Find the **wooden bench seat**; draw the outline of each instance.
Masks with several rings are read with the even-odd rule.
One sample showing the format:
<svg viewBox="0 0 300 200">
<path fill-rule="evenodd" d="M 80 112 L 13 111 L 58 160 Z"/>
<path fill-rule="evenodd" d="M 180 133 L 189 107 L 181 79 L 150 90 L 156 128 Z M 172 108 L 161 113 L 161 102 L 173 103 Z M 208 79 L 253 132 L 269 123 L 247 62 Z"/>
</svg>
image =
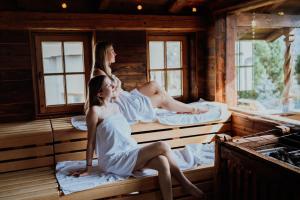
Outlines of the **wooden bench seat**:
<svg viewBox="0 0 300 200">
<path fill-rule="evenodd" d="M 54 200 L 59 198 L 58 186 L 53 168 L 47 167 L 38 168 L 27 170 L 23 170 L 15 172 L 1 173 L 0 176 L 0 200 L 39 200 L 41 199 Z"/>
<path fill-rule="evenodd" d="M 11 200 L 54 199 L 58 199 L 58 185 L 55 177 L 54 164 L 53 137 L 50 120 L 36 120 L 34 121 L 15 123 L 10 123 L 0 124 L 0 199 Z"/>
<path fill-rule="evenodd" d="M 230 134 L 231 126 L 230 122 L 223 122 L 218 123 L 183 126 L 169 126 L 156 123 L 141 123 L 131 126 L 133 138 L 141 145 L 144 145 L 158 141 L 165 141 L 173 148 L 183 148 L 186 144 L 197 143 L 202 143 L 209 142 L 217 134 Z M 157 176 L 151 176 L 153 177 L 137 178 L 120 181 L 110 184 L 99 186 L 88 190 L 60 196 L 63 199 L 93 199 L 97 198 L 122 199 L 159 199 L 159 189 Z M 61 118 L 57 119 L 51 119 L 54 138 L 54 143 L 55 161 L 76 160 L 84 160 L 86 155 L 85 153 L 87 140 L 87 133 L 84 131 L 80 131 L 73 128 L 70 123 L 70 118 Z M 204 166 L 196 169 L 189 170 L 185 172 L 188 178 L 206 192 L 212 200 L 213 189 L 214 167 L 212 166 Z M 177 199 L 193 199 L 185 194 L 175 180 L 174 183 L 174 194 Z M 136 194 L 129 194 L 133 192 L 139 192 Z"/>
</svg>

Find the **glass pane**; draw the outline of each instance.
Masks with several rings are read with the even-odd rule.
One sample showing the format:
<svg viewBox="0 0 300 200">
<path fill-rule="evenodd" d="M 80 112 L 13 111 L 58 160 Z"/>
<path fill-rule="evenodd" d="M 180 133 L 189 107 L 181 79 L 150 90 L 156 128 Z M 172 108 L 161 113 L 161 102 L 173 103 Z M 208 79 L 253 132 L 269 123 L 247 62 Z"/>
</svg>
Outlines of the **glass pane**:
<svg viewBox="0 0 300 200">
<path fill-rule="evenodd" d="M 170 96 L 182 96 L 182 71 L 180 70 L 175 70 L 173 71 L 168 71 L 167 74 L 168 80 L 167 82 L 168 86 L 167 91 Z"/>
<path fill-rule="evenodd" d="M 161 87 L 165 89 L 165 84 L 164 71 L 151 71 L 150 74 L 150 80 L 153 80 L 157 82 Z"/>
<path fill-rule="evenodd" d="M 84 75 L 79 74 L 76 75 L 68 75 L 66 76 L 67 88 L 67 103 L 83 103 L 85 99 L 85 81 Z"/>
<path fill-rule="evenodd" d="M 253 58 L 253 54 L 252 49 L 253 51 L 252 44 L 253 46 L 253 41 L 240 41 L 240 66 L 252 66 L 253 62 L 252 63 Z"/>
<path fill-rule="evenodd" d="M 45 81 L 45 86 L 46 100 L 46 104 L 47 106 L 52 105 L 65 104 L 64 91 L 64 84 L 63 75 L 56 75 L 54 76 L 46 76 L 44 77 Z"/>
<path fill-rule="evenodd" d="M 167 68 L 180 68 L 182 67 L 181 62 L 181 42 L 179 41 L 171 41 L 167 42 Z"/>
<path fill-rule="evenodd" d="M 164 67 L 164 42 L 160 41 L 151 41 L 149 42 L 150 62 L 150 69 L 163 69 Z"/>
<path fill-rule="evenodd" d="M 62 57 L 62 43 L 60 42 L 42 42 L 42 51 L 43 63 L 44 73 L 61 73 L 63 72 Z"/>
<path fill-rule="evenodd" d="M 84 71 L 83 53 L 83 43 L 81 42 L 64 42 L 64 48 L 65 62 L 66 72 L 82 72 Z"/>
</svg>

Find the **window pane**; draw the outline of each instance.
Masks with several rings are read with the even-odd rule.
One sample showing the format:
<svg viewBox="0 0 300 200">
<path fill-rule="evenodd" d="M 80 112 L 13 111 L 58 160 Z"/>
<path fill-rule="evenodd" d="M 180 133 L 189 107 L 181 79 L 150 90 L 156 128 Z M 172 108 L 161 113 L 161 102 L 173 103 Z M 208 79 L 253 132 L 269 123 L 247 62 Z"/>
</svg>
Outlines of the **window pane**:
<svg viewBox="0 0 300 200">
<path fill-rule="evenodd" d="M 66 72 L 82 72 L 84 71 L 83 58 L 83 43 L 81 42 L 64 42 L 64 48 L 65 62 Z"/>
<path fill-rule="evenodd" d="M 150 69 L 163 69 L 164 67 L 164 42 L 158 41 L 151 41 L 149 42 L 150 64 Z"/>
<path fill-rule="evenodd" d="M 165 84 L 164 71 L 151 71 L 150 74 L 150 80 L 153 80 L 157 82 L 161 87 L 165 89 Z"/>
<path fill-rule="evenodd" d="M 252 50 L 253 41 L 240 41 L 240 58 L 239 62 L 240 66 L 252 66 L 253 54 Z"/>
<path fill-rule="evenodd" d="M 63 75 L 58 75 L 56 76 L 46 76 L 44 77 L 45 81 L 45 85 L 46 101 L 46 105 L 48 106 L 50 105 L 65 104 L 64 91 L 64 84 Z"/>
<path fill-rule="evenodd" d="M 167 91 L 170 96 L 182 96 L 182 71 L 180 70 L 175 70 L 173 71 L 169 71 L 167 72 L 168 82 L 167 81 L 168 86 Z"/>
<path fill-rule="evenodd" d="M 84 75 L 80 75 L 76 74 L 78 75 L 68 75 L 66 76 L 67 88 L 67 103 L 83 103 L 85 98 L 85 82 Z"/>
<path fill-rule="evenodd" d="M 167 42 L 167 68 L 180 68 L 182 67 L 181 62 L 181 42 L 179 41 L 171 41 Z"/>
<path fill-rule="evenodd" d="M 60 42 L 42 42 L 42 49 L 43 65 L 44 73 L 61 73 L 63 72 L 62 57 L 62 43 Z"/>
</svg>

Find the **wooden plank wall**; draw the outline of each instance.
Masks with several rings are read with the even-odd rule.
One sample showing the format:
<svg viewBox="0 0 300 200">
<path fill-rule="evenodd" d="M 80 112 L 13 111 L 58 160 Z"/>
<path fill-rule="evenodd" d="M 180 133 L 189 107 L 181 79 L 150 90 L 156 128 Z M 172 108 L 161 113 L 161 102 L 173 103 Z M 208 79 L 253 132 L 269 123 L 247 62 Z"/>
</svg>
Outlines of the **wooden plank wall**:
<svg viewBox="0 0 300 200">
<path fill-rule="evenodd" d="M 32 73 L 30 54 L 29 31 L 24 31 L 11 30 L 9 31 L 0 31 L 0 89 L 1 93 L 0 98 L 0 121 L 10 121 L 18 119 L 32 119 L 34 114 L 34 98 L 33 94 Z"/>
<path fill-rule="evenodd" d="M 233 112 L 232 115 L 232 132 L 233 136 L 245 136 L 261 132 L 273 129 L 277 128 L 275 127 L 281 124 L 273 122 L 263 119 L 265 120 L 260 119 L 260 118 L 244 114 Z"/>
</svg>

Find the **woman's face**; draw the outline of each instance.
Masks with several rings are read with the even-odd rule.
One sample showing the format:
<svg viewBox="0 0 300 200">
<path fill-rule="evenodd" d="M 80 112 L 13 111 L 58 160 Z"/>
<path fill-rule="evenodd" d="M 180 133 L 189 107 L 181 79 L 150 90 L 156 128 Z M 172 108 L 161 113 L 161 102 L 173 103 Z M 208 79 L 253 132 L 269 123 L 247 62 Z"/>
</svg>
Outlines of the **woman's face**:
<svg viewBox="0 0 300 200">
<path fill-rule="evenodd" d="M 104 80 L 104 81 L 102 85 L 101 92 L 99 93 L 102 98 L 105 99 L 110 99 L 113 95 L 114 85 L 113 85 L 111 80 L 107 77 Z"/>
<path fill-rule="evenodd" d="M 107 50 L 107 60 L 109 64 L 114 63 L 115 63 L 115 58 L 117 54 L 115 52 L 113 46 L 110 46 Z"/>
</svg>

